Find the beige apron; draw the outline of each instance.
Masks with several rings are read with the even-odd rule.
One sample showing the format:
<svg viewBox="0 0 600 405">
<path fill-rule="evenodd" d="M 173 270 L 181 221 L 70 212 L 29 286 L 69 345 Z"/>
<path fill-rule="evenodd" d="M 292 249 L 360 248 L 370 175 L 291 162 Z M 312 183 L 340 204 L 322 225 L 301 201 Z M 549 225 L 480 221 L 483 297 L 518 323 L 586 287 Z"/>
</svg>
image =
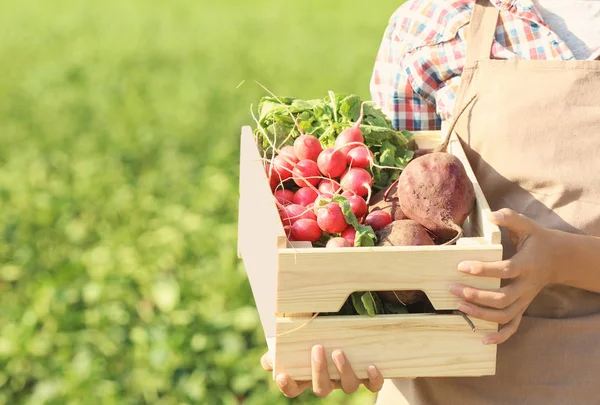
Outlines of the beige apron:
<svg viewBox="0 0 600 405">
<path fill-rule="evenodd" d="M 476 95 L 476 99 L 458 120 L 456 130 L 483 190 L 493 210 L 507 207 L 524 214 L 544 226 L 569 232 L 600 236 L 600 61 L 490 60 L 490 52 L 500 11 L 487 0 L 478 0 L 472 17 L 467 44 L 467 63 L 463 74 L 454 116 Z M 377 405 L 416 404 L 428 405 L 443 404 L 477 405 L 500 404 L 563 405 L 600 404 L 600 294 L 558 285 L 545 288 L 529 307 L 516 334 L 498 348 L 497 375 L 475 378 L 427 378 L 388 380 L 378 397 Z M 503 241 L 506 259 L 514 255 L 514 248 L 503 231 Z"/>
</svg>

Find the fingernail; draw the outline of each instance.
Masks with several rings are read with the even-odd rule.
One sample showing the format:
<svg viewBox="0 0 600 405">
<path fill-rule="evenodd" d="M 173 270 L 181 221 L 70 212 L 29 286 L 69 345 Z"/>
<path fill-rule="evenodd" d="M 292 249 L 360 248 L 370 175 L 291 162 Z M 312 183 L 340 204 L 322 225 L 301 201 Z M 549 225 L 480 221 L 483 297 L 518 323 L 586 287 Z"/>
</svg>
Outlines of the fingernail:
<svg viewBox="0 0 600 405">
<path fill-rule="evenodd" d="M 312 352 L 312 357 L 313 361 L 317 363 L 321 363 L 324 354 L 324 350 L 322 346 L 318 345 L 316 346 L 314 346 Z"/>
<path fill-rule="evenodd" d="M 341 351 L 337 350 L 333 352 L 332 356 L 334 361 L 338 367 L 342 368 L 345 364 L 346 363 L 344 354 Z"/>
<path fill-rule="evenodd" d="M 367 369 L 367 373 L 370 379 L 373 379 L 378 378 L 378 373 L 376 367 L 372 365 L 370 365 Z"/>
<path fill-rule="evenodd" d="M 457 308 L 460 311 L 466 314 L 471 314 L 472 311 L 470 306 L 467 305 L 461 302 L 459 302 Z"/>
<path fill-rule="evenodd" d="M 485 346 L 486 345 L 494 344 L 494 340 L 490 338 L 484 338 L 482 342 Z"/>
<path fill-rule="evenodd" d="M 503 221 L 505 217 L 504 216 L 501 212 L 493 212 L 489 215 L 491 215 L 491 217 L 497 221 Z"/>
<path fill-rule="evenodd" d="M 460 262 L 458 266 L 458 270 L 462 272 L 469 273 L 471 272 L 472 267 L 470 263 L 466 262 Z"/>
<path fill-rule="evenodd" d="M 451 285 L 449 288 L 449 290 L 452 294 L 457 295 L 461 295 L 462 288 L 460 286 L 456 285 Z"/>
</svg>

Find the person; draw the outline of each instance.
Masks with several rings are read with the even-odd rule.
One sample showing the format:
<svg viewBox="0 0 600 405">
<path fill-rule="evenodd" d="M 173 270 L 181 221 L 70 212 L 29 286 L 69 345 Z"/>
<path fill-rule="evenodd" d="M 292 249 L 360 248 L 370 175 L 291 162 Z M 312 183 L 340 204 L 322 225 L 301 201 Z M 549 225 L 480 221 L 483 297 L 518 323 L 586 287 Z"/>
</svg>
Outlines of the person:
<svg viewBox="0 0 600 405">
<path fill-rule="evenodd" d="M 351 393 L 362 383 L 378 394 L 377 405 L 400 404 L 526 404 L 539 405 L 600 403 L 600 384 L 596 383 L 600 362 L 600 228 L 600 86 L 600 1 L 568 0 L 408 0 L 391 18 L 375 63 L 371 86 L 373 100 L 386 112 L 398 129 L 437 130 L 449 122 L 462 144 L 479 183 L 493 211 L 488 218 L 501 228 L 504 257 L 499 263 L 463 262 L 456 269 L 477 276 L 502 278 L 501 289 L 485 291 L 462 285 L 451 286 L 451 292 L 461 298 L 458 309 L 473 317 L 499 323 L 499 331 L 484 337 L 482 344 L 498 344 L 496 375 L 464 378 L 427 378 L 384 380 L 374 367 L 371 380 L 359 381 L 341 352 L 336 351 L 334 360 L 342 380 L 331 381 L 324 366 L 327 361 L 320 346 L 313 348 L 313 381 L 297 382 L 282 374 L 275 378 L 285 396 L 293 397 L 310 388 L 320 397 L 338 388 Z M 269 353 L 263 355 L 263 368 L 270 369 Z"/>
</svg>

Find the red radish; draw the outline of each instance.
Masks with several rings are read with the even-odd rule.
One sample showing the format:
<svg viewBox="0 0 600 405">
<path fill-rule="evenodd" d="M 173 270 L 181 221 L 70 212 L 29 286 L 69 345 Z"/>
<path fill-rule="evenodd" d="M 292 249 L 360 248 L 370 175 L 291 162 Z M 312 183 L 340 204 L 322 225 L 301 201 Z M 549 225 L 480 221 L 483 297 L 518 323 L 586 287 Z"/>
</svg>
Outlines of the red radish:
<svg viewBox="0 0 600 405">
<path fill-rule="evenodd" d="M 345 130 L 337 137 L 334 144 L 334 148 L 342 152 L 344 156 L 347 156 L 348 152 L 353 149 L 360 145 L 355 143 L 363 143 L 364 139 L 361 131 L 353 127 Z M 348 144 L 352 145 L 344 146 Z"/>
<path fill-rule="evenodd" d="M 361 197 L 356 195 L 352 195 L 354 196 L 347 197 L 350 203 L 352 211 L 357 218 L 360 218 L 366 214 L 367 210 L 367 204 L 365 200 Z"/>
<path fill-rule="evenodd" d="M 322 148 L 321 144 L 317 138 L 313 136 L 309 135 L 301 135 L 295 140 L 294 145 L 294 151 L 296 156 L 300 161 L 306 159 L 311 160 L 316 162 L 320 153 L 322 152 Z"/>
<path fill-rule="evenodd" d="M 315 213 L 311 210 L 303 206 L 295 204 L 291 204 L 283 207 L 280 211 L 280 216 L 284 225 L 291 225 L 297 221 L 301 219 L 316 219 Z"/>
<path fill-rule="evenodd" d="M 346 162 L 349 167 L 365 168 L 369 167 L 374 157 L 373 153 L 366 147 L 359 146 L 352 149 L 348 152 Z"/>
<path fill-rule="evenodd" d="M 348 190 L 344 190 L 344 191 L 341 195 L 347 198 L 352 197 L 350 196 L 354 196 L 357 194 L 352 191 Z"/>
<path fill-rule="evenodd" d="M 321 229 L 326 232 L 331 234 L 343 232 L 346 229 L 348 224 L 346 222 L 341 209 L 337 203 L 330 203 L 322 207 L 318 208 L 317 215 L 317 221 Z"/>
<path fill-rule="evenodd" d="M 326 245 L 326 248 L 341 248 L 350 247 L 352 246 L 347 240 L 342 237 L 336 237 L 329 240 Z"/>
<path fill-rule="evenodd" d="M 319 183 L 321 179 L 321 175 L 317 165 L 313 160 L 300 160 L 293 169 L 292 173 L 294 182 L 301 187 L 306 187 L 310 184 L 315 186 Z"/>
<path fill-rule="evenodd" d="M 391 215 L 387 212 L 379 210 L 378 211 L 374 211 L 367 215 L 365 221 L 365 225 L 371 226 L 374 231 L 380 230 L 387 226 L 393 222 Z"/>
<path fill-rule="evenodd" d="M 349 151 L 359 146 L 355 144 L 347 146 L 343 146 L 351 143 L 355 143 L 357 142 L 364 143 L 364 139 L 360 126 L 362 123 L 364 116 L 364 102 L 361 106 L 361 112 L 359 120 L 352 127 L 342 131 L 336 139 L 334 146 L 335 149 L 340 149 L 345 157 Z"/>
<path fill-rule="evenodd" d="M 332 195 L 337 193 L 340 188 L 340 185 L 336 182 L 332 180 L 328 179 L 323 179 L 319 184 L 318 189 L 320 193 L 325 194 L 330 194 Z"/>
<path fill-rule="evenodd" d="M 349 226 L 341 233 L 341 237 L 345 238 L 351 245 L 352 246 L 354 246 L 354 244 L 356 236 L 356 230 L 353 226 Z"/>
<path fill-rule="evenodd" d="M 453 155 L 443 152 L 434 152 L 417 158 L 411 161 L 402 172 L 399 179 L 397 194 L 402 210 L 407 217 L 422 225 L 446 244 L 452 244 L 463 235 L 462 225 L 474 208 L 475 202 L 474 188 L 461 161 Z"/>
<path fill-rule="evenodd" d="M 344 155 L 341 151 L 331 148 L 327 148 L 320 153 L 318 157 L 317 162 L 319 169 L 323 175 L 334 178 L 340 176 L 346 169 L 346 159 Z"/>
<path fill-rule="evenodd" d="M 308 205 L 314 203 L 318 195 L 316 191 L 308 187 L 303 187 L 296 191 L 293 198 L 292 203 L 297 204 L 308 207 Z"/>
<path fill-rule="evenodd" d="M 329 193 L 321 193 L 316 199 L 313 204 L 315 214 L 319 211 L 317 210 L 321 207 L 319 205 L 320 201 L 325 199 L 329 200 L 333 198 L 333 195 Z"/>
<path fill-rule="evenodd" d="M 317 223 L 314 219 L 307 219 L 303 218 L 298 220 L 292 224 L 291 229 L 291 233 L 293 237 L 296 241 L 304 241 L 315 242 L 319 240 L 322 235 L 322 231 Z"/>
<path fill-rule="evenodd" d="M 294 195 L 293 191 L 279 189 L 274 192 L 274 195 L 278 202 L 283 205 L 289 205 L 293 203 Z"/>
<path fill-rule="evenodd" d="M 291 162 L 296 163 L 300 160 L 297 157 L 293 146 L 288 145 L 282 148 L 279 153 L 279 156 L 285 157 L 288 160 L 293 161 Z"/>
<path fill-rule="evenodd" d="M 273 169 L 281 178 L 284 181 L 292 176 L 293 164 L 287 161 L 284 157 L 280 156 L 276 156 L 272 161 L 272 165 Z"/>
<path fill-rule="evenodd" d="M 278 186 L 282 181 L 281 177 L 279 176 L 275 170 L 271 170 L 270 165 L 271 164 L 267 164 L 265 168 L 265 170 L 267 177 L 268 178 L 270 187 L 272 192 L 275 191 Z"/>
<path fill-rule="evenodd" d="M 342 188 L 350 190 L 354 192 L 359 196 L 364 197 L 369 195 L 372 184 L 372 178 L 370 174 L 365 169 L 359 168 L 350 168 L 341 176 L 340 183 Z"/>
</svg>

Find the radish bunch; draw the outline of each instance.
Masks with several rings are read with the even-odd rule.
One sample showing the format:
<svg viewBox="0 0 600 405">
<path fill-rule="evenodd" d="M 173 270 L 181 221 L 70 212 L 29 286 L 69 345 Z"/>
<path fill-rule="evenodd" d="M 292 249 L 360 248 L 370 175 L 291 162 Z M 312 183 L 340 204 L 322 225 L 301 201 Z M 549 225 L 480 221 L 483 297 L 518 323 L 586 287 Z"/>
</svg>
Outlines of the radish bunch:
<svg viewBox="0 0 600 405">
<path fill-rule="evenodd" d="M 366 223 L 368 203 L 372 193 L 373 178 L 368 169 L 373 161 L 373 154 L 364 143 L 359 121 L 351 127 L 345 130 L 338 137 L 333 148 L 324 148 L 316 137 L 303 134 L 296 139 L 293 145 L 282 148 L 266 165 L 267 174 L 286 234 L 290 240 L 312 242 L 315 246 L 342 247 L 370 244 L 376 242 L 373 228 Z M 381 226 L 381 221 L 375 221 L 376 225 Z"/>
</svg>

